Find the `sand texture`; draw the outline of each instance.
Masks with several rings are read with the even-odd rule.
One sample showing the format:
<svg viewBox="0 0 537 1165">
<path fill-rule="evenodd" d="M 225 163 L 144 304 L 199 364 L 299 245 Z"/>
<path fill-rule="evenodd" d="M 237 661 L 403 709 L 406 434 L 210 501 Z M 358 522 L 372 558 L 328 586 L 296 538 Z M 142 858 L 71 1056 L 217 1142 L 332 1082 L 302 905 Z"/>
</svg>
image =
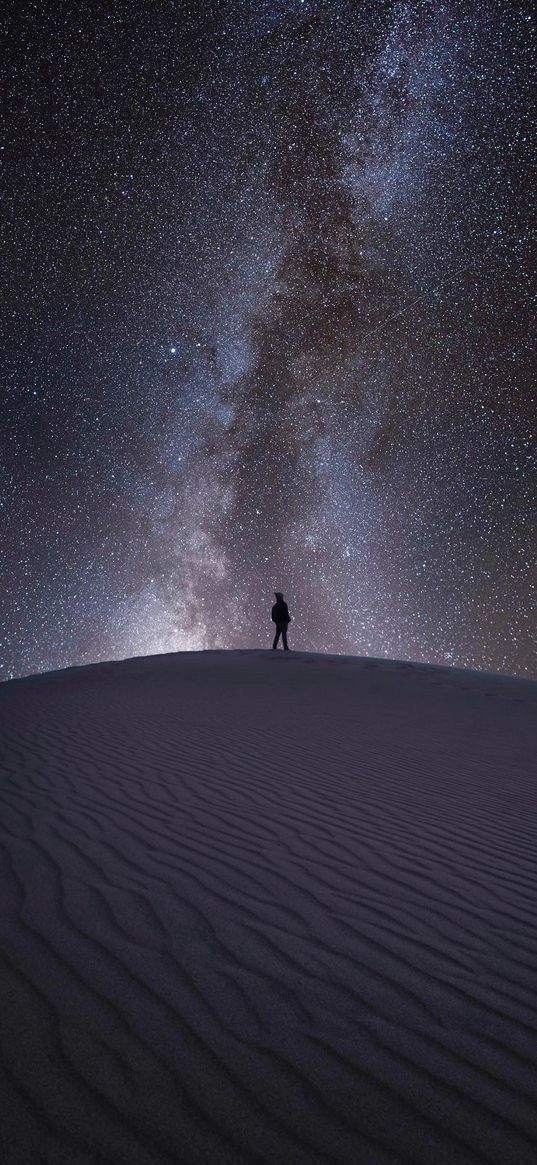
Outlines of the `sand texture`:
<svg viewBox="0 0 537 1165">
<path fill-rule="evenodd" d="M 322 1162 L 352 1165 L 534 1165 L 537 1160 L 537 683 L 410 664 L 270 651 L 184 653 L 102 664 L 0 685 L 1 1033 L 1 1165 L 317 1165 Z"/>
</svg>

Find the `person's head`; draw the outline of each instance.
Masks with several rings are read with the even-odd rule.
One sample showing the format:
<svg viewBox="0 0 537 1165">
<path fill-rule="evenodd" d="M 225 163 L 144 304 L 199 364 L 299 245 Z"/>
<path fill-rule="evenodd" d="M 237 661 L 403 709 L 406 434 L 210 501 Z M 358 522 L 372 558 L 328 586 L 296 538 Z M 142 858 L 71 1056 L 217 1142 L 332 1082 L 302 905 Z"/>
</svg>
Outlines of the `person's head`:
<svg viewBox="0 0 537 1165">
<path fill-rule="evenodd" d="M 282 592 L 274 592 L 275 596 L 277 601 L 283 601 L 283 599 L 284 597 Z"/>
</svg>

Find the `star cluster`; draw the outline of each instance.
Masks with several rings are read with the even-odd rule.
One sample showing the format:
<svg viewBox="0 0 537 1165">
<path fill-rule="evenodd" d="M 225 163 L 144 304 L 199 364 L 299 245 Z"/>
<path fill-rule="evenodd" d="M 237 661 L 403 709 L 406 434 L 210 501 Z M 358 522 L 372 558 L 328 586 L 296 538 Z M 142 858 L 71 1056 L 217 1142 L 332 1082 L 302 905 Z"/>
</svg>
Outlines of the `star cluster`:
<svg viewBox="0 0 537 1165">
<path fill-rule="evenodd" d="M 528 113 L 536 78 L 536 30 L 530 11 L 501 1 L 239 0 L 234 3 L 111 3 L 68 7 L 32 0 L 4 18 L 5 69 L 3 163 L 2 523 L 1 665 L 3 678 L 103 659 L 185 649 L 268 646 L 272 592 L 283 589 L 293 615 L 291 646 L 302 649 L 382 656 L 536 676 L 536 416 L 533 389 L 535 313 L 535 197 Z"/>
</svg>

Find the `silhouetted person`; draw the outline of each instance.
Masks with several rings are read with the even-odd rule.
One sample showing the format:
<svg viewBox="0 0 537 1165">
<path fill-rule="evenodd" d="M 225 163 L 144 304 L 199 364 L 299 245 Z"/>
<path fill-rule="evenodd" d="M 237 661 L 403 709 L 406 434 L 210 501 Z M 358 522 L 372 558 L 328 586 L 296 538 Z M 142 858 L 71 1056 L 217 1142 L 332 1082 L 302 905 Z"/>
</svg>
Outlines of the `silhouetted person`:
<svg viewBox="0 0 537 1165">
<path fill-rule="evenodd" d="M 281 592 L 275 592 L 276 602 L 272 608 L 272 620 L 276 625 L 276 632 L 273 644 L 273 650 L 277 648 L 278 642 L 281 634 L 284 650 L 289 650 L 287 640 L 287 631 L 290 618 L 288 607 Z"/>
</svg>

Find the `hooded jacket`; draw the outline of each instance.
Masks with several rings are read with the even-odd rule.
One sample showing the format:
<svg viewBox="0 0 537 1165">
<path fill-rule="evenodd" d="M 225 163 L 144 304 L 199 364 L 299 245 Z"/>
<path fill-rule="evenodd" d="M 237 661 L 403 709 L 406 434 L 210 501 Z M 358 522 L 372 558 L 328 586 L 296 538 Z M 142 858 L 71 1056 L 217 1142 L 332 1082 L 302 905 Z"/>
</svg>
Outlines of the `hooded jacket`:
<svg viewBox="0 0 537 1165">
<path fill-rule="evenodd" d="M 283 599 L 283 597 L 278 597 L 276 602 L 272 608 L 272 621 L 276 624 L 288 624 L 290 621 L 290 617 L 287 604 Z"/>
</svg>

